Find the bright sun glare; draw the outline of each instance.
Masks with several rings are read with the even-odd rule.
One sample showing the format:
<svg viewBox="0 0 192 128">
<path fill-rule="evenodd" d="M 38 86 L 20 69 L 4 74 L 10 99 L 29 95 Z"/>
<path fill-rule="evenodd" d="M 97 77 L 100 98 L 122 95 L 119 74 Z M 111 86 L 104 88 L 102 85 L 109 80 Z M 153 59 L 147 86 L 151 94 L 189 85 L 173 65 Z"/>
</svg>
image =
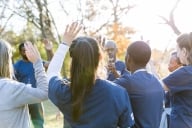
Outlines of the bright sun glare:
<svg viewBox="0 0 192 128">
<path fill-rule="evenodd" d="M 170 10 L 171 10 L 176 0 L 138 0 L 139 5 L 138 5 L 133 9 L 131 9 L 127 16 L 123 16 L 121 19 L 126 26 L 134 27 L 137 31 L 136 36 L 133 37 L 133 40 L 138 40 L 141 36 L 146 40 L 150 40 L 150 44 L 152 48 L 156 48 L 162 50 L 163 50 L 168 47 L 174 47 L 176 35 L 173 32 L 170 27 L 162 23 L 164 23 L 164 22 L 158 15 L 164 16 L 168 18 Z M 191 6 L 192 4 L 192 0 L 181 0 L 178 7 L 175 12 L 175 18 L 176 24 L 181 31 L 184 32 L 188 32 L 192 30 L 192 17 L 189 15 L 192 10 Z M 71 7 L 74 3 L 69 4 L 70 6 L 66 6 L 72 10 L 72 12 L 70 12 L 70 17 L 66 18 L 65 17 L 61 18 L 63 19 L 62 21 L 60 17 L 64 15 L 63 11 L 60 7 L 58 0 L 48 0 L 49 4 L 49 8 L 53 15 L 59 31 L 59 33 L 62 33 L 65 25 L 68 21 L 72 19 L 75 20 L 79 18 L 80 13 L 76 14 L 78 12 Z M 24 25 L 18 17 L 19 20 L 17 21 L 19 21 L 17 26 L 15 26 L 15 20 L 13 20 L 14 22 L 12 26 L 10 25 L 12 27 L 17 27 L 20 29 L 22 25 Z M 107 18 L 105 16 L 99 18 L 99 20 L 94 21 L 99 24 L 102 20 Z M 124 0 L 120 0 L 121 4 L 127 1 Z M 104 15 L 110 15 L 105 12 L 106 14 Z M 93 23 L 95 27 L 97 25 Z M 74 1 L 72 2 L 76 2 L 78 1 Z"/>
<path fill-rule="evenodd" d="M 129 25 L 134 27 L 138 32 L 137 32 L 136 36 L 134 36 L 133 40 L 138 40 L 141 36 L 146 40 L 150 40 L 150 44 L 152 48 L 157 48 L 155 49 L 163 50 L 166 48 L 174 48 L 175 46 L 175 40 L 176 36 L 173 32 L 170 27 L 164 24 L 164 21 L 158 16 L 163 16 L 167 18 L 169 17 L 169 13 L 173 6 L 175 2 L 175 0 L 143 0 L 143 2 L 136 8 L 130 11 L 133 11 L 129 13 L 129 16 L 124 18 L 125 23 Z M 192 24 L 192 17 L 185 15 L 188 14 L 190 13 L 188 12 L 192 12 L 192 10 L 190 6 L 192 2 L 191 0 L 185 0 L 180 2 L 178 7 L 174 14 L 175 14 L 175 20 L 176 24 L 181 31 L 183 32 L 187 32 L 191 31 L 192 27 L 191 22 Z"/>
</svg>

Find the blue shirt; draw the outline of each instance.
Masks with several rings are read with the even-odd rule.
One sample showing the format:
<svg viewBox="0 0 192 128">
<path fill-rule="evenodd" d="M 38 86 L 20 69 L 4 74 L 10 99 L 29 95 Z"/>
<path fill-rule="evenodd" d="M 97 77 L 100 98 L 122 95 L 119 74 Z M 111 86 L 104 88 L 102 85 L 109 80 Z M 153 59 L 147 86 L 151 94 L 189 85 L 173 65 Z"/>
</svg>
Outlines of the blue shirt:
<svg viewBox="0 0 192 128">
<path fill-rule="evenodd" d="M 114 81 L 116 83 L 122 86 L 127 90 L 129 94 L 133 112 L 135 120 L 135 123 L 134 128 L 159 128 L 161 117 L 163 110 L 163 106 L 164 92 L 162 87 L 159 81 L 156 77 L 144 70 L 140 72 L 139 70 L 132 74 L 126 73 L 119 78 Z"/>
<path fill-rule="evenodd" d="M 89 95 L 85 101 L 83 105 L 83 112 L 80 117 L 78 122 L 74 122 L 72 119 L 71 114 L 71 91 L 69 86 L 64 84 L 62 80 L 57 77 L 52 77 L 49 83 L 49 90 L 48 95 L 50 99 L 60 110 L 64 115 L 64 119 L 70 124 L 72 128 L 117 128 L 117 126 L 120 126 L 120 128 L 127 128 L 133 125 L 134 123 L 132 111 L 130 104 L 128 95 L 126 91 L 126 90 L 115 84 L 109 81 L 105 80 L 97 79 L 92 91 Z"/>
<path fill-rule="evenodd" d="M 31 84 L 33 88 L 34 86 L 36 89 L 36 82 L 34 74 L 34 70 L 33 65 L 31 62 L 29 62 L 22 60 L 17 61 L 14 65 L 14 70 L 16 79 L 20 82 L 22 82 L 26 84 Z"/>
<path fill-rule="evenodd" d="M 163 81 L 168 88 L 169 88 L 171 96 L 171 104 L 172 110 L 170 118 L 170 127 L 177 128 L 191 128 L 192 126 L 192 66 L 185 66 L 178 69 L 172 73 L 167 77 L 164 79 L 163 80 Z"/>
<path fill-rule="evenodd" d="M 117 71 L 118 74 L 121 75 L 123 74 L 126 68 L 125 63 L 121 61 L 119 61 L 119 60 L 115 62 L 115 67 Z M 109 72 L 108 71 L 108 75 L 107 80 L 108 80 L 112 81 L 116 79 L 113 73 Z"/>
</svg>

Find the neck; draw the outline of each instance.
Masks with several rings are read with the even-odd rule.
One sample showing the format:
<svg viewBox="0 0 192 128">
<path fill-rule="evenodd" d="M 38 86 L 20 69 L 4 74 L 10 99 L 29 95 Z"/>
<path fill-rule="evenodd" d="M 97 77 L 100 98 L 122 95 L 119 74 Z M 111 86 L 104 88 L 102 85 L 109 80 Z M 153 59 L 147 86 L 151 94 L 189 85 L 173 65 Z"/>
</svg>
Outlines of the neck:
<svg viewBox="0 0 192 128">
<path fill-rule="evenodd" d="M 132 66 L 130 70 L 131 72 L 132 73 L 133 73 L 137 70 L 141 69 L 145 69 L 147 67 L 143 66 L 139 66 L 135 65 L 133 67 Z"/>
<path fill-rule="evenodd" d="M 23 59 L 24 62 L 28 62 L 30 61 L 24 58 Z"/>
</svg>

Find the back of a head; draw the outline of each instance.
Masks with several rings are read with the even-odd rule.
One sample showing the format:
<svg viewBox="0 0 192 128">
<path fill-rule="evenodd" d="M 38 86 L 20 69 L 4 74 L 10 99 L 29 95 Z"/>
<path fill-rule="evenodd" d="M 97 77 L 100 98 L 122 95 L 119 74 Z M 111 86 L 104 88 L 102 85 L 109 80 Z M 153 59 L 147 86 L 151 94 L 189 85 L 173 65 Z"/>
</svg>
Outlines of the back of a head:
<svg viewBox="0 0 192 128">
<path fill-rule="evenodd" d="M 97 41 L 92 38 L 88 37 L 78 37 L 77 39 L 73 40 L 72 45 L 71 45 L 69 50 L 70 54 L 71 59 L 72 57 L 71 70 L 71 82 L 72 102 L 72 111 L 73 119 L 77 121 L 82 111 L 82 104 L 87 94 L 91 92 L 93 86 L 95 81 L 95 77 L 97 69 L 99 62 L 100 51 L 99 48 Z"/>
<path fill-rule="evenodd" d="M 4 77 L 11 78 L 13 69 L 12 68 L 12 63 L 11 59 L 12 55 L 11 47 L 9 43 L 3 40 L 0 40 L 0 57 L 1 55 L 0 60 L 0 77 Z"/>
<path fill-rule="evenodd" d="M 132 43 L 131 43 L 128 48 L 127 51 L 127 53 L 129 56 L 133 61 L 136 65 L 141 66 L 147 66 L 145 65 L 149 62 L 151 55 L 151 49 L 149 45 L 143 41 L 136 41 Z"/>
<path fill-rule="evenodd" d="M 78 70 L 78 73 L 82 71 L 82 73 L 86 73 L 84 71 L 86 70 L 90 72 L 90 70 L 95 71 L 97 67 L 99 62 L 99 47 L 97 42 L 93 38 L 87 37 L 80 37 L 74 40 L 73 41 L 71 47 L 70 45 L 69 53 L 70 51 L 70 56 L 72 59 L 72 65 L 71 70 L 73 70 L 72 74 L 73 73 Z"/>
<path fill-rule="evenodd" d="M 192 63 L 192 32 L 188 33 L 180 34 L 182 35 L 178 36 L 177 41 L 177 43 L 180 49 L 185 48 L 188 53 L 187 61 L 188 59 L 190 66 Z"/>
</svg>

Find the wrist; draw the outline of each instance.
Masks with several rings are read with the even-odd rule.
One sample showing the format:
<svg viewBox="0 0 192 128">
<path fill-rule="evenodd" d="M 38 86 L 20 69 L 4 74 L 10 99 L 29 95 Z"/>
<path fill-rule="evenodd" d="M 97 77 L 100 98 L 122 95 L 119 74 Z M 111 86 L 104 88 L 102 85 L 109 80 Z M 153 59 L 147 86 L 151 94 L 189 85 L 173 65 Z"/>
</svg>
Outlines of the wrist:
<svg viewBox="0 0 192 128">
<path fill-rule="evenodd" d="M 61 44 L 68 46 L 68 44 L 64 42 L 61 42 Z"/>
</svg>

